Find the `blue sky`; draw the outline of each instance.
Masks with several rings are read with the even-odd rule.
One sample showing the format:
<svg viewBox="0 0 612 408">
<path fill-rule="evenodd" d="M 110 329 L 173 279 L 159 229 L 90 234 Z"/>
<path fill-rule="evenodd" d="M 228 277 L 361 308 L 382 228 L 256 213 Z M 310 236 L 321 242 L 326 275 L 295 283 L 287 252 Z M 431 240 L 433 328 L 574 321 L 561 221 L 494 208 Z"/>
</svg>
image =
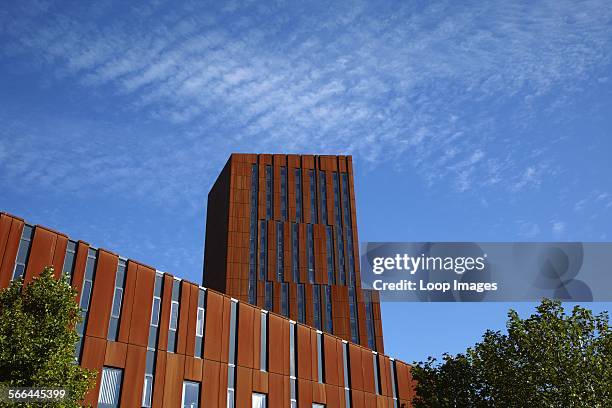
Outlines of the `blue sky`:
<svg viewBox="0 0 612 408">
<path fill-rule="evenodd" d="M 360 241 L 476 240 L 481 241 L 556 240 L 610 241 L 612 232 L 612 114 L 612 9 L 607 1 L 479 2 L 316 3 L 306 2 L 98 2 L 94 3 L 41 1 L 3 3 L 0 16 L 0 208 L 196 282 L 200 281 L 204 237 L 206 194 L 231 151 L 354 155 Z M 478 340 L 485 328 L 503 328 L 508 307 L 528 313 L 533 304 L 385 304 L 383 314 L 387 352 L 408 361 L 461 350 Z M 593 304 L 596 311 L 610 304 Z"/>
</svg>

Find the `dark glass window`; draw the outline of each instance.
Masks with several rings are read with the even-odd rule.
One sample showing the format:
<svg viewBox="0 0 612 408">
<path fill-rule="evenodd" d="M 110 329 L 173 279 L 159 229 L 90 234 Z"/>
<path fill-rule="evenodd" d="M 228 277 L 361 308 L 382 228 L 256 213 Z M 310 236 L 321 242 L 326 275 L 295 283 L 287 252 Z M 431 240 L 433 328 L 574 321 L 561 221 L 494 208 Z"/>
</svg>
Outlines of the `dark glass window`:
<svg viewBox="0 0 612 408">
<path fill-rule="evenodd" d="M 153 350 L 157 347 L 159 319 L 161 307 L 161 297 L 163 290 L 163 285 L 164 281 L 162 273 L 156 273 L 155 281 L 154 286 L 154 291 L 151 314 L 149 335 L 148 340 L 148 347 Z"/>
<path fill-rule="evenodd" d="M 299 275 L 299 227 L 297 223 L 291 223 L 292 232 L 291 236 L 292 242 L 292 274 L 293 282 L 296 283 L 300 282 Z"/>
<path fill-rule="evenodd" d="M 373 358 L 374 376 L 375 390 L 376 394 L 381 395 L 381 389 L 380 385 L 381 383 L 380 370 L 378 361 L 378 357 L 377 353 L 373 352 Z"/>
<path fill-rule="evenodd" d="M 276 274 L 278 282 L 282 282 L 285 280 L 284 277 L 284 224 L 281 222 L 276 222 L 276 252 L 277 256 L 276 263 Z"/>
<path fill-rule="evenodd" d="M 67 278 L 69 282 L 72 282 L 72 276 L 73 274 L 76 255 L 76 250 L 77 246 L 76 242 L 69 240 L 67 245 L 64 263 L 62 270 L 63 274 Z"/>
<path fill-rule="evenodd" d="M 368 347 L 373 350 L 376 350 L 375 342 L 374 327 L 374 323 L 372 303 L 372 294 L 370 290 L 363 290 L 366 318 L 366 326 L 368 339 Z"/>
<path fill-rule="evenodd" d="M 281 314 L 288 318 L 289 315 L 289 292 L 288 283 L 282 283 L 281 286 Z"/>
<path fill-rule="evenodd" d="M 348 189 L 348 177 L 347 173 L 341 173 L 342 183 L 342 197 L 343 215 L 346 233 L 348 268 L 349 285 L 355 285 L 356 276 L 355 276 L 354 253 L 353 243 L 352 224 L 350 209 L 350 197 Z"/>
<path fill-rule="evenodd" d="M 306 251 L 307 249 L 308 271 L 308 277 L 310 284 L 314 283 L 315 278 L 314 261 L 314 239 L 313 224 L 307 224 L 307 246 Z"/>
<path fill-rule="evenodd" d="M 194 353 L 195 357 L 202 358 L 203 354 L 204 339 L 205 321 L 205 290 L 199 288 L 198 303 L 196 327 L 195 349 Z"/>
<path fill-rule="evenodd" d="M 280 189 L 281 201 L 280 205 L 281 211 L 281 219 L 286 222 L 287 218 L 287 167 L 280 167 Z"/>
<path fill-rule="evenodd" d="M 343 340 L 343 348 L 342 346 L 343 354 L 343 363 L 344 383 L 345 397 L 346 407 L 349 408 L 351 407 L 350 379 L 349 371 L 350 367 L 348 347 L 348 343 Z"/>
<path fill-rule="evenodd" d="M 89 309 L 95 276 L 95 273 L 97 261 L 97 251 L 89 247 L 87 261 L 86 259 L 85 274 L 83 284 L 81 291 L 80 306 L 82 319 L 81 323 L 77 324 L 77 332 L 79 336 L 79 340 L 76 346 L 76 351 L 75 355 L 78 362 L 80 362 L 83 337 L 87 326 Z"/>
<path fill-rule="evenodd" d="M 298 284 L 297 287 L 298 312 L 298 321 L 301 323 L 305 323 L 305 295 L 304 284 Z"/>
<path fill-rule="evenodd" d="M 273 310 L 273 283 L 271 282 L 265 282 L 265 309 L 271 311 Z"/>
<path fill-rule="evenodd" d="M 358 323 L 357 318 L 357 306 L 356 302 L 355 289 L 352 285 L 348 287 L 349 301 L 350 327 L 351 333 L 351 340 L 355 343 L 359 343 Z"/>
<path fill-rule="evenodd" d="M 315 170 L 309 170 L 310 194 L 310 203 L 311 221 L 312 225 L 317 223 L 317 196 L 316 179 L 316 175 Z"/>
<path fill-rule="evenodd" d="M 29 225 L 25 224 L 23 228 L 13 273 L 12 280 L 15 280 L 23 277 L 26 267 L 27 262 L 29 255 L 33 233 L 33 228 Z"/>
<path fill-rule="evenodd" d="M 332 303 L 332 295 L 331 286 L 327 285 L 324 286 L 325 296 L 325 313 L 326 319 L 325 323 L 327 332 L 333 334 L 333 326 Z"/>
<path fill-rule="evenodd" d="M 115 284 L 111 314 L 107 336 L 107 340 L 115 341 L 117 340 L 123 295 L 125 285 L 126 265 L 125 261 L 123 259 L 119 259 L 116 273 Z"/>
<path fill-rule="evenodd" d="M 333 181 L 334 203 L 334 208 L 337 252 L 338 256 L 339 280 L 341 285 L 346 285 L 345 265 L 344 238 L 343 237 L 342 222 L 340 204 L 340 191 L 338 173 L 333 171 L 332 177 Z"/>
<path fill-rule="evenodd" d="M 302 222 L 303 200 L 302 183 L 302 173 L 300 168 L 296 168 L 294 173 L 295 175 L 295 185 L 296 191 L 295 189 L 296 205 L 296 222 Z"/>
<path fill-rule="evenodd" d="M 313 315 L 314 313 L 313 319 L 314 327 L 321 330 L 321 299 L 319 285 L 313 285 Z"/>
<path fill-rule="evenodd" d="M 318 332 L 316 337 L 317 339 L 317 379 L 319 383 L 324 383 L 324 367 L 323 360 L 324 362 L 323 339 L 323 334 L 320 332 Z"/>
<path fill-rule="evenodd" d="M 328 224 L 327 200 L 326 174 L 325 171 L 319 171 L 319 187 L 320 191 L 321 209 L 322 223 Z"/>
<path fill-rule="evenodd" d="M 264 220 L 259 220 L 259 237 L 260 241 L 259 248 L 259 280 L 267 280 L 267 268 L 268 264 L 267 259 L 267 222 Z"/>
<path fill-rule="evenodd" d="M 253 164 L 251 170 L 251 186 L 250 197 L 251 201 L 250 212 L 249 251 L 250 249 L 249 262 L 249 303 L 254 304 L 256 303 L 257 283 L 257 232 L 258 210 L 258 195 L 259 189 L 258 168 L 258 164 Z"/>
<path fill-rule="evenodd" d="M 121 369 L 109 367 L 103 367 L 98 402 L 98 407 L 103 408 L 118 408 L 119 404 L 122 385 L 123 370 Z"/>
<path fill-rule="evenodd" d="M 182 286 L 180 281 L 175 279 L 173 282 L 172 291 L 172 298 L 171 303 L 169 324 L 168 335 L 168 352 L 176 352 L 176 344 L 179 320 L 180 306 L 181 286 Z"/>
<path fill-rule="evenodd" d="M 266 192 L 266 219 L 273 219 L 273 171 L 272 166 L 266 164 L 265 170 Z"/>
</svg>

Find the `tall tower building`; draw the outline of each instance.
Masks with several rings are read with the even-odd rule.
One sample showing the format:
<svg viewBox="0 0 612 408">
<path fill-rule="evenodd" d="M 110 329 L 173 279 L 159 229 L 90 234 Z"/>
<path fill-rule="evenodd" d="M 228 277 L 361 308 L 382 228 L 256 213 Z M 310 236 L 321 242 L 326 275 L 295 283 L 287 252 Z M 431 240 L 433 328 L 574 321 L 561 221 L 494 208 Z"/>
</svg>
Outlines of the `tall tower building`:
<svg viewBox="0 0 612 408">
<path fill-rule="evenodd" d="M 361 289 L 359 257 L 352 161 L 351 156 L 335 156 L 248 154 L 232 154 L 208 195 L 205 254 L 203 285 L 242 300 L 380 352 L 384 352 L 380 305 L 377 293 Z"/>
</svg>

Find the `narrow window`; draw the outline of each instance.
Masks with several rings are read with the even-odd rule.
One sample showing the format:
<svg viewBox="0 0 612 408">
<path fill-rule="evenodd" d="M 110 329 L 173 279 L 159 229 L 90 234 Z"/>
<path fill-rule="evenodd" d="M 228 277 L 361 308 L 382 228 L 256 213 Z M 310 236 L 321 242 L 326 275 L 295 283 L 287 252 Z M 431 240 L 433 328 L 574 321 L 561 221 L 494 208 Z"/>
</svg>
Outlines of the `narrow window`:
<svg viewBox="0 0 612 408">
<path fill-rule="evenodd" d="M 227 393 L 227 408 L 235 408 L 235 378 L 236 380 L 235 371 L 236 369 L 235 360 L 237 344 L 236 339 L 237 321 L 238 317 L 237 312 L 237 300 L 232 299 L 231 303 L 230 316 L 229 350 L 228 367 L 228 378 L 227 382 L 228 386 Z"/>
<path fill-rule="evenodd" d="M 348 343 L 343 340 L 343 348 L 342 346 L 343 354 L 342 356 L 343 358 L 344 385 L 345 394 L 346 408 L 351 408 L 350 380 L 349 369 L 350 365 L 348 357 Z"/>
<path fill-rule="evenodd" d="M 311 223 L 315 224 L 318 222 L 317 217 L 317 194 L 316 181 L 315 170 L 309 170 L 310 194 L 310 201 Z"/>
<path fill-rule="evenodd" d="M 27 262 L 29 255 L 33 233 L 33 228 L 29 225 L 25 224 L 22 233 L 17 254 L 13 273 L 12 280 L 15 280 L 23 277 L 26 267 Z"/>
<path fill-rule="evenodd" d="M 288 283 L 282 283 L 281 286 L 281 314 L 286 317 L 290 316 L 289 315 L 289 292 Z"/>
<path fill-rule="evenodd" d="M 116 273 L 115 284 L 111 314 L 107 336 L 107 340 L 116 341 L 117 339 L 122 303 L 124 287 L 125 287 L 125 281 L 126 265 L 125 260 L 119 259 Z"/>
<path fill-rule="evenodd" d="M 203 354 L 204 337 L 205 319 L 205 292 L 204 288 L 199 290 L 198 301 L 197 318 L 196 327 L 195 350 L 194 355 L 198 358 L 202 358 Z"/>
<path fill-rule="evenodd" d="M 159 321 L 161 304 L 161 297 L 163 289 L 163 275 L 157 271 L 155 279 L 154 290 L 151 314 L 149 335 L 148 342 L 148 347 L 154 350 L 157 346 Z"/>
<path fill-rule="evenodd" d="M 359 343 L 358 325 L 357 316 L 357 306 L 356 302 L 355 289 L 352 285 L 348 287 L 349 302 L 350 324 L 351 338 L 353 343 Z"/>
<path fill-rule="evenodd" d="M 252 396 L 252 407 L 255 408 L 267 408 L 267 395 L 265 394 L 257 393 L 253 393 Z"/>
<path fill-rule="evenodd" d="M 317 342 L 317 379 L 319 383 L 324 383 L 324 367 L 323 360 L 324 362 L 323 347 L 323 336 L 322 332 L 318 331 L 316 336 Z"/>
<path fill-rule="evenodd" d="M 280 196 L 281 201 L 280 205 L 281 209 L 281 219 L 286 222 L 287 218 L 287 167 L 280 167 L 280 186 L 281 190 L 280 192 L 281 198 Z"/>
<path fill-rule="evenodd" d="M 98 402 L 98 407 L 103 408 L 115 408 L 119 407 L 120 397 L 121 392 L 123 371 L 122 369 L 107 367 L 103 367 Z"/>
<path fill-rule="evenodd" d="M 71 283 L 73 274 L 76 254 L 77 245 L 75 241 L 69 240 L 67 244 L 65 258 L 63 266 L 62 271 L 63 276 Z"/>
<path fill-rule="evenodd" d="M 296 222 L 301 223 L 302 221 L 303 201 L 302 196 L 303 198 L 302 185 L 302 173 L 300 168 L 296 168 L 294 173 L 295 175 L 295 184 L 296 192 L 295 190 L 296 204 Z"/>
<path fill-rule="evenodd" d="M 262 311 L 260 316 L 261 322 L 261 334 L 260 343 L 261 347 L 260 352 L 260 370 L 265 372 L 268 368 L 268 324 L 268 314 L 266 311 Z"/>
<path fill-rule="evenodd" d="M 340 195 L 339 178 L 337 172 L 333 172 L 332 175 L 334 199 L 334 207 L 336 238 L 337 251 L 338 257 L 339 277 L 340 285 L 346 285 L 345 264 L 345 259 L 344 244 L 341 213 L 340 204 Z"/>
<path fill-rule="evenodd" d="M 256 303 L 257 272 L 256 268 L 257 262 L 257 232 L 258 210 L 258 195 L 259 191 L 258 168 L 258 164 L 253 164 L 251 170 L 251 192 L 250 220 L 249 243 L 250 256 L 249 257 L 249 303 L 254 304 Z"/>
<path fill-rule="evenodd" d="M 314 403 L 312 404 L 312 408 L 325 408 L 325 405 L 324 404 Z"/>
<path fill-rule="evenodd" d="M 266 219 L 273 219 L 273 183 L 272 166 L 266 164 L 265 170 L 266 192 Z"/>
<path fill-rule="evenodd" d="M 395 361 L 394 359 L 390 359 L 391 378 L 392 388 L 392 392 L 394 408 L 398 408 L 397 384 Z"/>
<path fill-rule="evenodd" d="M 296 343 L 296 323 L 291 321 L 290 322 L 290 403 L 291 408 L 297 408 L 297 398 L 296 375 L 297 370 L 295 354 L 296 346 L 295 341 Z"/>
<path fill-rule="evenodd" d="M 355 274 L 353 238 L 352 227 L 352 219 L 350 209 L 350 197 L 348 189 L 348 177 L 347 173 L 341 173 L 342 187 L 342 197 L 343 215 L 345 226 L 347 247 L 348 271 L 349 285 L 355 285 L 356 278 Z"/>
<path fill-rule="evenodd" d="M 200 383 L 192 381 L 183 381 L 183 385 L 182 408 L 199 408 L 200 391 Z"/>
<path fill-rule="evenodd" d="M 333 234 L 333 230 L 331 226 L 326 226 L 326 248 L 327 262 L 328 284 L 335 284 L 335 272 L 334 251 Z"/>
<path fill-rule="evenodd" d="M 154 350 L 148 349 L 146 353 L 146 358 L 145 373 L 143 385 L 143 390 L 142 407 L 151 407 L 152 403 L 152 399 L 154 378 L 156 356 L 156 352 Z"/>
<path fill-rule="evenodd" d="M 299 278 L 299 227 L 297 223 L 291 223 L 292 231 L 291 237 L 292 241 L 292 277 L 294 283 L 299 283 L 300 279 Z"/>
<path fill-rule="evenodd" d="M 378 356 L 376 352 L 373 352 L 373 360 L 374 374 L 374 378 L 375 390 L 376 394 L 381 395 L 380 378 L 380 371 L 378 363 Z"/>
<path fill-rule="evenodd" d="M 180 304 L 181 284 L 180 280 L 175 278 L 172 289 L 172 299 L 171 303 L 169 324 L 168 337 L 168 352 L 176 352 L 176 345 L 180 308 Z"/>
<path fill-rule="evenodd" d="M 331 334 L 333 334 L 333 326 L 332 303 L 332 295 L 331 286 L 328 285 L 324 286 L 325 296 L 325 312 L 326 320 L 325 318 L 326 331 Z"/>
<path fill-rule="evenodd" d="M 81 356 L 83 337 L 87 326 L 88 320 L 89 309 L 95 276 L 95 273 L 97 261 L 97 252 L 94 248 L 89 248 L 86 262 L 85 273 L 83 284 L 81 291 L 80 305 L 82 320 L 77 326 L 77 332 L 79 336 L 79 340 L 76 345 L 75 356 L 78 362 L 80 362 Z"/>
<path fill-rule="evenodd" d="M 315 279 L 314 262 L 314 239 L 313 224 L 307 224 L 307 246 L 306 251 L 307 249 L 308 271 L 308 278 L 310 283 L 313 284 Z"/>
<path fill-rule="evenodd" d="M 319 171 L 319 185 L 320 191 L 321 209 L 322 223 L 328 224 L 327 201 L 327 192 L 326 179 L 326 175 L 325 171 Z"/>
<path fill-rule="evenodd" d="M 276 263 L 276 274 L 278 282 L 284 282 L 284 223 L 280 222 L 276 222 L 276 252 L 277 256 Z"/>
<path fill-rule="evenodd" d="M 301 323 L 305 323 L 305 297 L 304 284 L 298 284 L 297 286 L 298 314 L 298 321 Z"/>
<path fill-rule="evenodd" d="M 366 325 L 368 340 L 368 347 L 373 350 L 376 350 L 375 342 L 374 325 L 373 311 L 372 302 L 372 291 L 365 289 L 367 290 L 363 290 L 366 318 Z"/>
<path fill-rule="evenodd" d="M 314 313 L 313 319 L 314 327 L 320 330 L 321 328 L 321 304 L 320 289 L 319 285 L 312 285 L 313 295 L 313 315 Z"/>
<path fill-rule="evenodd" d="M 259 279 L 265 281 L 267 278 L 267 222 L 264 220 L 259 220 L 259 231 L 260 235 L 259 237 L 260 241 L 259 250 Z"/>
<path fill-rule="evenodd" d="M 271 282 L 265 282 L 265 306 L 266 310 L 272 311 L 273 309 L 273 283 Z"/>
</svg>

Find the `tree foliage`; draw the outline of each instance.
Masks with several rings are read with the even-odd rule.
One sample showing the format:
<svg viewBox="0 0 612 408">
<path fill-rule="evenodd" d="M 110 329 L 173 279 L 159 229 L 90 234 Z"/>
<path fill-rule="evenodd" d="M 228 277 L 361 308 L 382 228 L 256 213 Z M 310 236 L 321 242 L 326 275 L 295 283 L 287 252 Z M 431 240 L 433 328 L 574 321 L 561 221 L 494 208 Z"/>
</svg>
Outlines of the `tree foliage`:
<svg viewBox="0 0 612 408">
<path fill-rule="evenodd" d="M 70 398 L 55 406 L 70 407 L 80 407 L 85 394 L 95 383 L 96 373 L 82 368 L 74 360 L 75 345 L 79 338 L 75 329 L 81 318 L 75 291 L 65 279 L 55 280 L 53 268 L 48 267 L 29 284 L 23 285 L 22 279 L 11 282 L 10 286 L 0 292 L 0 386 L 25 387 L 55 387 L 67 389 Z"/>
<path fill-rule="evenodd" d="M 526 319 L 521 319 L 515 310 L 508 312 L 507 333 L 487 330 L 480 343 L 455 356 L 445 354 L 441 363 L 432 358 L 414 365 L 413 376 L 417 383 L 414 405 L 418 408 L 431 407 L 543 407 L 612 407 L 612 336 L 607 312 L 595 315 L 589 310 L 576 305 L 568 316 L 559 301 L 545 300 L 537 307 L 537 312 Z"/>
</svg>

